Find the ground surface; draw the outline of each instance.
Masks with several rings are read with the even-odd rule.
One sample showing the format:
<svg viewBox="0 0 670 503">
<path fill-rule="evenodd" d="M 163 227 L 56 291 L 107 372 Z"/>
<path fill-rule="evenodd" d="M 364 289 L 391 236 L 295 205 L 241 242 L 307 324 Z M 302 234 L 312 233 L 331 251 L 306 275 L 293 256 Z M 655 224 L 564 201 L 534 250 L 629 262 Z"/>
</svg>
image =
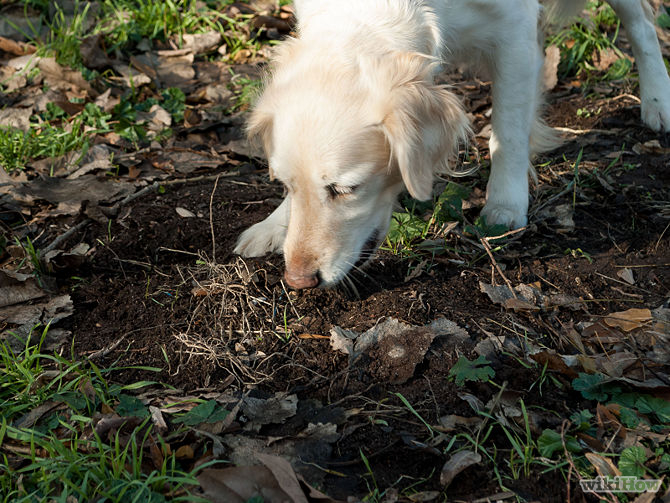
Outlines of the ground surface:
<svg viewBox="0 0 670 503">
<path fill-rule="evenodd" d="M 494 255 L 513 285 L 539 283 L 543 292 L 566 294 L 584 301 L 577 310 L 560 307 L 517 313 L 494 304 L 480 289 L 479 282 L 491 283 L 492 265 L 481 249 L 460 265 L 446 260 L 457 257 L 459 248 L 473 249 L 456 234 L 446 238 L 455 251 L 437 257 L 428 270 L 407 281 L 408 268 L 417 264 L 383 252 L 357 284 L 359 297 L 342 289 L 289 292 L 281 285 L 282 263 L 280 257 L 241 261 L 230 252 L 240 231 L 269 214 L 281 199 L 282 189 L 256 174 L 213 182 L 187 184 L 136 200 L 122 218 L 72 237 L 71 244 L 84 240 L 97 251 L 79 275 L 83 280 L 72 286 L 75 312 L 70 321 L 76 354 L 85 357 L 124 340 L 104 356 L 125 365 L 147 365 L 165 369 L 158 375 L 139 375 L 134 369 L 115 377 L 130 382 L 146 376 L 191 392 L 204 387 L 223 392 L 222 382 L 266 397 L 276 392 L 297 395 L 300 413 L 283 425 L 266 425 L 252 436 L 262 439 L 297 436 L 319 413 L 336 424 L 339 437 L 324 454 L 322 450 L 296 464 L 313 475 L 317 464 L 316 484 L 335 498 L 368 493 L 371 482 L 359 451 L 365 453 L 380 489 L 398 483 L 398 489 L 418 481 L 417 491 L 437 490 L 444 455 L 427 441 L 425 428 L 395 394 L 400 393 L 429 424 L 439 424 L 439 417 L 475 415 L 463 395 L 468 392 L 487 404 L 500 390 L 489 382 L 456 387 L 446 376 L 460 355 L 473 356 L 475 344 L 493 337 L 532 340 L 561 354 L 577 352 L 566 341 L 567 327 L 633 307 L 666 305 L 670 288 L 670 242 L 668 232 L 669 137 L 659 137 L 664 153 L 635 154 L 630 148 L 658 137 L 638 125 L 638 110 L 628 98 L 619 99 L 590 120 L 578 120 L 576 111 L 581 108 L 600 109 L 598 100 L 585 99 L 576 91 L 550 99 L 547 116 L 552 125 L 607 130 L 572 139 L 549 157 L 567 172 L 562 178 L 539 167 L 540 187 L 534 209 L 565 188 L 559 183 L 572 178 L 569 164 L 583 147 L 582 178 L 598 171 L 605 179 L 592 177 L 578 190 L 574 208 L 574 229 L 563 231 L 548 216 L 531 218 L 531 227 Z M 442 316 L 466 329 L 468 337 L 436 339 L 406 383 L 395 384 L 382 350 L 366 355 L 367 364 L 349 369 L 346 356 L 332 350 L 326 337 L 334 326 L 363 332 L 388 316 L 420 327 Z M 499 353 L 494 358 L 495 382 L 524 400 L 526 408 L 537 412 L 536 431 L 560 426 L 560 419 L 544 410 L 570 414 L 583 406 L 582 396 L 566 387 L 537 384 L 543 369 Z M 213 266 L 195 266 L 197 252 L 212 259 L 212 237 L 209 219 L 210 197 L 217 264 L 235 264 L 256 275 L 256 282 L 246 286 L 241 276 L 231 278 L 226 288 L 251 288 L 254 296 L 273 300 L 275 307 L 245 329 L 235 316 L 224 322 L 216 306 L 227 299 L 213 288 L 199 292 L 198 285 L 217 274 Z M 505 486 L 528 501 L 564 501 L 569 491 L 580 493 L 575 481 L 566 481 L 560 471 L 514 479 L 504 464 L 499 467 Z M 485 498 L 501 491 L 489 466 L 482 464 L 460 474 L 448 493 L 452 500 Z M 635 285 L 624 283 L 617 274 L 626 265 L 635 272 Z M 572 205 L 572 190 L 549 203 Z M 197 216 L 183 219 L 175 209 L 186 208 Z M 499 427 L 491 433 L 504 445 L 504 433 Z M 290 331 L 285 340 L 272 333 L 265 330 Z M 214 346 L 206 341 L 218 335 L 223 340 Z M 477 177 L 464 182 L 484 187 Z M 553 368 L 559 382 L 567 378 Z M 465 212 L 474 217 L 478 207 Z M 656 203 L 665 202 L 665 214 Z M 575 256 L 566 250 L 582 250 Z"/>
<path fill-rule="evenodd" d="M 189 3 L 147 2 L 145 6 L 172 7 L 173 19 L 196 23 L 134 32 L 157 17 L 111 11 L 99 30 L 72 22 L 78 3 L 50 29 L 57 36 L 26 44 L 20 33 L 0 32 L 0 166 L 0 340 L 0 492 L 49 501 L 80 485 L 79 500 L 127 501 L 130 487 L 139 500 L 165 501 L 204 492 L 209 501 L 227 501 L 223 480 L 247 483 L 242 503 L 285 500 L 268 496 L 288 470 L 281 460 L 330 497 L 350 501 L 598 501 L 581 490 L 579 480 L 619 474 L 668 479 L 670 464 L 670 135 L 650 132 L 640 123 L 637 78 L 625 71 L 608 82 L 610 68 L 625 68 L 625 56 L 578 38 L 587 26 L 612 38 L 619 29 L 600 3 L 558 44 L 564 61 L 581 47 L 589 47 L 579 75 L 560 76 L 548 95 L 544 117 L 565 136 L 563 146 L 536 159 L 537 180 L 527 229 L 488 241 L 478 220 L 489 172 L 490 84 L 453 69 L 442 77 L 464 101 L 476 134 L 466 159 L 479 167 L 470 177 L 436 183 L 435 198 L 450 194 L 448 218 L 430 219 L 435 207 L 406 201 L 395 232 L 405 243 L 389 240 L 363 274 L 336 288 L 294 292 L 284 287 L 281 256 L 244 260 L 231 253 L 238 235 L 280 205 L 284 189 L 270 180 L 261 154 L 241 137 L 247 111 L 273 42 L 291 33 L 293 18 L 288 2 Z M 169 461 L 189 481 L 152 482 Z M 3 15 L 21 19 L 33 12 L 17 2 L 0 2 Z M 241 470 L 202 476 L 203 463 L 236 464 Z M 100 479 L 69 470 L 84 459 L 104 472 Z M 651 501 L 649 494 L 608 496 L 608 501 Z M 133 459 L 110 454 L 139 440 Z M 50 327 L 36 357 L 31 347 L 46 324 Z M 658 28 L 665 57 L 670 53 L 667 31 Z M 278 479 L 265 480 L 259 461 Z M 54 361 L 54 350 L 72 362 Z M 625 36 L 616 42 L 629 55 Z M 36 449 L 33 437 L 48 432 Z M 312 494 L 309 502 L 333 503 Z M 34 18 L 54 17 L 47 8 Z M 40 363 L 26 372 L 24 361 Z"/>
</svg>

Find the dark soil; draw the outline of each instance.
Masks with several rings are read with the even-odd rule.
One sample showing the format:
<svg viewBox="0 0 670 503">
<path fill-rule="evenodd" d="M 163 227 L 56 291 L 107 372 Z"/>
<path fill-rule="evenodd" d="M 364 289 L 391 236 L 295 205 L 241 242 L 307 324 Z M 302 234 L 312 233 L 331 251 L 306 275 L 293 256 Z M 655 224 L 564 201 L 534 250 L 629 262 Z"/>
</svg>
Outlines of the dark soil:
<svg viewBox="0 0 670 503">
<path fill-rule="evenodd" d="M 210 334 L 209 329 L 221 323 L 214 310 L 201 310 L 197 282 L 207 280 L 207 271 L 195 263 L 213 259 L 209 198 L 213 197 L 213 225 L 217 264 L 234 264 L 237 258 L 230 253 L 237 237 L 247 227 L 268 215 L 282 199 L 282 188 L 255 174 L 235 180 L 221 179 L 213 196 L 213 182 L 182 185 L 139 199 L 108 227 L 103 225 L 89 227 L 86 234 L 72 237 L 70 244 L 83 241 L 97 248 L 90 263 L 77 273 L 80 281 L 62 280 L 73 292 L 75 313 L 68 328 L 75 334 L 74 350 L 81 357 L 94 355 L 100 365 L 160 367 L 159 373 L 136 370 L 118 371 L 113 378 L 125 383 L 150 378 L 190 392 L 204 387 L 222 391 L 222 383 L 232 374 L 240 391 L 252 387 L 265 394 L 281 391 L 296 393 L 302 404 L 310 400 L 347 411 L 337 424 L 341 437 L 334 445 L 329 459 L 321 459 L 321 489 L 335 497 L 362 496 L 374 488 L 405 487 L 416 483 L 415 491 L 441 490 L 439 479 L 446 442 L 433 446 L 424 424 L 401 402 L 400 393 L 426 422 L 434 426 L 445 415 L 475 416 L 471 406 L 459 396 L 469 392 L 485 404 L 499 393 L 499 388 L 489 383 L 469 383 L 459 388 L 446 377 L 459 355 L 474 356 L 473 346 L 492 335 L 516 338 L 530 337 L 562 354 L 571 352 L 560 335 L 574 323 L 633 307 L 657 307 L 667 301 L 670 290 L 670 173 L 669 136 L 659 137 L 639 125 L 639 108 L 629 99 L 585 99 L 577 89 L 564 89 L 549 99 L 546 116 L 552 125 L 577 129 L 594 128 L 611 132 L 580 135 L 538 161 L 552 161 L 549 168 L 538 168 L 539 181 L 529 229 L 494 254 L 512 284 L 539 282 L 543 291 L 568 294 L 583 299 L 587 308 L 512 313 L 495 304 L 480 290 L 479 282 L 491 283 L 493 269 L 488 257 L 461 234 L 447 236 L 448 251 L 423 264 L 383 252 L 357 282 L 358 296 L 343 288 L 286 293 L 281 283 L 282 263 L 280 256 L 245 261 L 250 271 L 258 271 L 256 288 L 287 309 L 271 313 L 250 330 L 267 330 L 264 335 L 236 336 L 241 321 L 219 336 L 239 362 L 258 354 L 273 356 L 249 367 L 249 373 L 190 347 L 178 334 Z M 363 332 L 388 316 L 420 327 L 442 316 L 460 325 L 470 336 L 465 339 L 436 339 L 407 382 L 398 384 L 373 353 L 366 364 L 348 368 L 347 357 L 333 351 L 326 337 L 333 326 Z M 527 408 L 537 410 L 541 423 L 533 425 L 538 435 L 544 428 L 560 428 L 560 419 L 546 410 L 566 416 L 584 406 L 580 395 L 550 383 L 537 385 L 543 368 L 522 365 L 517 359 L 500 354 L 494 361 L 495 381 L 521 396 Z M 501 447 L 496 461 L 505 487 L 527 501 L 565 501 L 569 493 L 576 500 L 583 497 L 575 480 L 566 482 L 559 470 L 543 474 L 536 468 L 515 480 L 507 464 L 511 449 L 501 428 L 494 428 L 490 437 Z M 448 490 L 449 501 L 470 501 L 502 492 L 490 462 L 485 461 L 462 472 Z M 311 420 L 305 417 L 263 427 L 261 435 L 282 437 L 299 434 Z M 547 209 L 559 204 L 573 204 L 575 230 L 560 229 Z M 666 154 L 635 153 L 632 146 L 658 138 Z M 581 148 L 583 153 L 578 186 L 551 202 L 574 178 L 573 164 Z M 625 265 L 634 267 L 636 285 L 624 284 L 616 274 Z M 461 181 L 485 188 L 486 165 L 471 179 Z M 486 94 L 476 82 L 463 93 Z M 181 206 L 197 216 L 185 219 L 175 211 Z M 464 213 L 472 221 L 481 209 L 475 205 Z M 425 270 L 406 282 L 407 275 L 418 265 Z M 482 124 L 485 107 L 475 111 L 475 121 Z M 376 480 L 370 477 L 360 454 L 364 453 Z M 279 337 L 268 330 L 290 330 L 289 336 Z M 565 376 L 550 370 L 558 382 L 569 383 Z M 592 110 L 590 117 L 577 116 L 578 109 Z M 223 302 L 211 293 L 213 305 Z"/>
</svg>

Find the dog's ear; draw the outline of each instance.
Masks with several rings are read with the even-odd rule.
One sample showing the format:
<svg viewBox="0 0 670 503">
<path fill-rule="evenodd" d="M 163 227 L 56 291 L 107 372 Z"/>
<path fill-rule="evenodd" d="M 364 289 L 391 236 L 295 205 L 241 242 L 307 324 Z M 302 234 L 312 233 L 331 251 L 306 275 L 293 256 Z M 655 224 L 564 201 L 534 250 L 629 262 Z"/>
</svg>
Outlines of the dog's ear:
<svg viewBox="0 0 670 503">
<path fill-rule="evenodd" d="M 414 198 L 424 201 L 431 198 L 434 175 L 439 172 L 450 172 L 449 159 L 458 153 L 459 144 L 466 141 L 470 133 L 469 122 L 458 98 L 444 87 L 433 83 L 433 74 L 436 63 L 433 58 L 418 53 L 400 53 L 386 56 L 380 63 L 380 76 L 386 80 L 385 86 L 390 86 L 385 104 L 385 110 L 382 127 L 390 147 L 392 160 L 397 166 L 407 189 Z"/>
<path fill-rule="evenodd" d="M 273 147 L 272 142 L 273 116 L 271 112 L 265 110 L 260 101 L 253 110 L 247 122 L 246 129 L 247 137 L 250 142 L 260 142 L 262 145 L 269 163 Z M 272 170 L 270 166 L 270 178 L 275 179 Z"/>
</svg>

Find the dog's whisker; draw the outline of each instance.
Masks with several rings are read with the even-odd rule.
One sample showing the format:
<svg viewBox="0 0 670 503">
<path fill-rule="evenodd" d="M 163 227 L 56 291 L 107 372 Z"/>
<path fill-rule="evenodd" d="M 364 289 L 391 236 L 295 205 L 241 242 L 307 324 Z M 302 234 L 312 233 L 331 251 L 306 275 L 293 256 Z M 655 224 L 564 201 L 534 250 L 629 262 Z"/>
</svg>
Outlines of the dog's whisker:
<svg viewBox="0 0 670 503">
<path fill-rule="evenodd" d="M 380 285 L 380 283 L 368 273 L 360 267 L 349 261 L 345 263 L 350 266 L 353 271 L 369 280 L 377 285 Z"/>
<path fill-rule="evenodd" d="M 358 299 L 360 299 L 360 294 L 352 279 L 349 275 L 349 273 L 347 273 L 342 279 L 346 280 L 350 287 L 352 291 L 352 295 L 356 297 Z"/>
</svg>

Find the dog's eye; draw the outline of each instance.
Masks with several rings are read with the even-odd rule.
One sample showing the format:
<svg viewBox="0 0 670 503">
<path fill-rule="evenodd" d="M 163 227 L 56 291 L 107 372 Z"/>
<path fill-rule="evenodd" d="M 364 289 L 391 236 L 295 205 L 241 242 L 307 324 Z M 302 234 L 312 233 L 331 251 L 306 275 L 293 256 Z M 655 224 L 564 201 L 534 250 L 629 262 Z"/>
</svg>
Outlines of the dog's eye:
<svg viewBox="0 0 670 503">
<path fill-rule="evenodd" d="M 349 187 L 341 186 L 334 184 L 330 184 L 326 186 L 326 190 L 331 198 L 335 198 L 351 194 L 359 187 L 357 186 L 353 186 Z"/>
</svg>

